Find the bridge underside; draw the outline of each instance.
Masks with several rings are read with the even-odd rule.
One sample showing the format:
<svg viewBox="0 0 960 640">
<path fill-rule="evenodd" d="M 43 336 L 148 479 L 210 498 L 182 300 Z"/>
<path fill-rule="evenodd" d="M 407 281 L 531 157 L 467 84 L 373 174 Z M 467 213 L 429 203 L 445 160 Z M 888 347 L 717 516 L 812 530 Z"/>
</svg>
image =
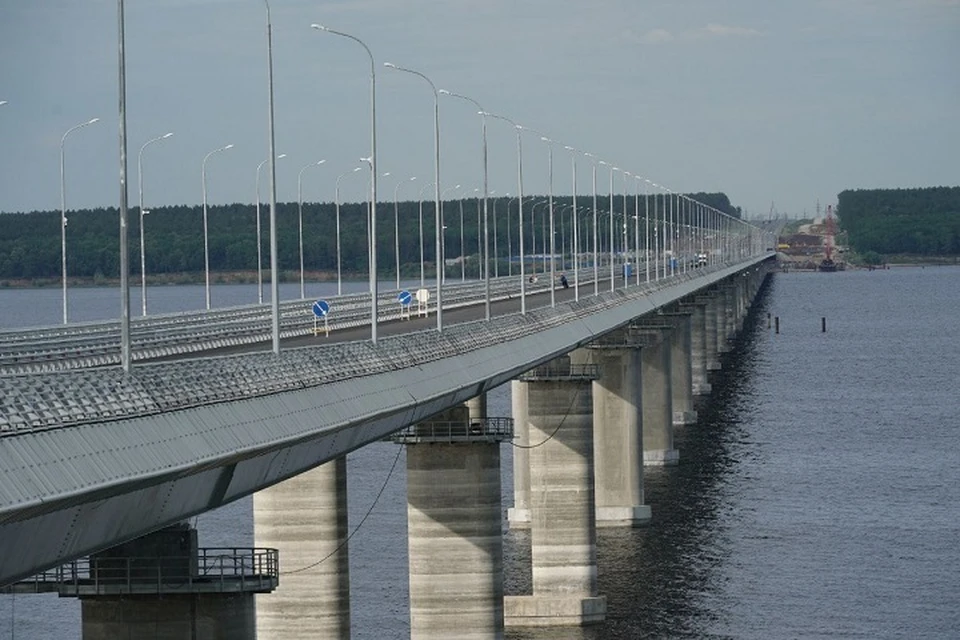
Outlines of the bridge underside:
<svg viewBox="0 0 960 640">
<path fill-rule="evenodd" d="M 421 351 L 408 353 L 412 365 L 313 385 L 306 381 L 266 395 L 5 437 L 0 454 L 0 540 L 17 554 L 7 554 L 0 568 L 0 586 L 70 559 L 88 554 L 220 506 L 320 465 L 509 381 L 516 376 L 649 313 L 752 269 L 764 260 L 758 258 L 748 263 L 680 281 L 650 293 L 634 287 L 520 315 L 417 334 Z M 328 351 L 330 363 L 343 358 L 342 346 L 332 345 L 283 352 L 283 364 L 294 369 L 321 366 Z M 130 376 L 178 376 L 177 362 L 137 367 Z M 255 368 L 273 354 L 253 354 L 211 360 Z M 210 367 L 210 386 L 223 386 L 223 367 Z M 513 338 L 494 342 L 499 324 L 509 324 Z M 390 350 L 390 337 L 366 349 Z M 439 354 L 425 364 L 423 353 Z"/>
</svg>

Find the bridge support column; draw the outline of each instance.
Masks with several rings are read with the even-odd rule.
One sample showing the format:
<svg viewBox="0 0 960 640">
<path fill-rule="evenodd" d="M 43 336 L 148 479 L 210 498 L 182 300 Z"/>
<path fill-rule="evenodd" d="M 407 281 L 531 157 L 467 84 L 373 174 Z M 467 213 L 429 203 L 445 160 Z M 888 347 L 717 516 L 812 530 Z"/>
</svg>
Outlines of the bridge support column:
<svg viewBox="0 0 960 640">
<path fill-rule="evenodd" d="M 738 302 L 736 275 L 734 281 L 725 283 L 721 288 L 722 296 L 724 300 L 725 314 L 725 338 L 726 352 L 731 351 L 738 334 Z"/>
<path fill-rule="evenodd" d="M 504 604 L 507 626 L 559 626 L 582 625 L 603 621 L 606 613 L 606 598 L 597 594 L 597 576 L 591 383 L 598 376 L 595 367 L 571 365 L 569 357 L 564 356 L 523 375 L 516 389 L 526 400 L 530 438 L 534 447 L 529 449 L 530 471 L 531 544 L 533 595 L 506 597 Z"/>
<path fill-rule="evenodd" d="M 349 572 L 346 467 L 346 457 L 341 457 L 254 494 L 254 523 L 256 544 L 278 548 L 283 558 L 285 574 L 280 587 L 270 596 L 258 599 L 256 614 L 257 635 L 259 640 L 291 640 L 305 637 L 350 640 Z"/>
<path fill-rule="evenodd" d="M 460 405 L 396 434 L 393 439 L 406 445 L 407 463 L 408 537 L 411 640 L 482 639 L 503 638 L 504 617 L 500 460 L 500 443 L 513 437 L 508 420 L 474 418 L 467 406 Z"/>
<path fill-rule="evenodd" d="M 706 304 L 701 302 L 685 302 L 680 304 L 680 309 L 689 313 L 691 322 L 691 377 L 692 393 L 697 396 L 708 395 L 712 389 L 708 379 L 707 369 L 708 361 L 706 335 L 706 319 L 705 314 Z"/>
<path fill-rule="evenodd" d="M 685 425 L 697 423 L 697 415 L 693 403 L 693 352 L 691 322 L 691 313 L 682 311 L 664 313 L 663 317 L 670 321 L 672 330 L 670 336 L 671 378 L 672 408 L 672 420 L 674 425 Z"/>
<path fill-rule="evenodd" d="M 644 347 L 641 352 L 641 386 L 643 421 L 643 456 L 645 465 L 658 466 L 668 466 L 678 464 L 679 453 L 674 447 L 673 436 L 672 383 L 671 363 L 670 328 L 639 326 L 640 333 L 650 338 L 649 345 Z"/>
<path fill-rule="evenodd" d="M 708 376 L 710 371 L 716 371 L 721 368 L 717 336 L 718 336 L 717 317 L 717 299 L 715 295 L 710 295 L 696 298 L 696 303 L 704 303 L 704 320 L 705 334 L 706 356 Z"/>
<path fill-rule="evenodd" d="M 253 553 L 240 555 L 221 549 L 210 551 L 222 555 L 211 564 L 209 556 L 200 557 L 195 530 L 181 523 L 90 556 L 87 568 L 90 574 L 79 581 L 66 581 L 60 585 L 60 595 L 80 597 L 83 640 L 111 640 L 117 638 L 158 638 L 162 639 L 257 640 L 254 593 L 270 591 L 276 584 L 276 566 L 272 568 L 272 577 L 258 587 L 259 554 Z M 226 553 L 230 557 L 224 562 L 221 557 Z"/>
<path fill-rule="evenodd" d="M 607 338 L 573 354 L 587 356 L 589 363 L 599 366 L 600 378 L 593 382 L 593 445 L 595 474 L 596 523 L 598 527 L 618 526 L 635 526 L 649 522 L 652 510 L 644 502 L 643 471 L 643 435 L 641 397 L 640 341 L 633 340 L 624 332 L 616 332 L 616 339 Z"/>
<path fill-rule="evenodd" d="M 514 441 L 516 445 L 513 450 L 514 506 L 507 509 L 509 528 L 518 530 L 529 529 L 531 516 L 529 505 L 530 484 L 529 469 L 529 434 L 527 396 L 521 382 L 514 379 L 511 383 L 511 391 L 512 413 L 514 428 Z"/>
<path fill-rule="evenodd" d="M 738 334 L 742 331 L 744 324 L 752 303 L 752 295 L 750 291 L 750 278 L 751 274 L 745 273 L 739 278 L 738 291 L 739 304 L 738 309 L 738 317 L 737 328 Z"/>
</svg>

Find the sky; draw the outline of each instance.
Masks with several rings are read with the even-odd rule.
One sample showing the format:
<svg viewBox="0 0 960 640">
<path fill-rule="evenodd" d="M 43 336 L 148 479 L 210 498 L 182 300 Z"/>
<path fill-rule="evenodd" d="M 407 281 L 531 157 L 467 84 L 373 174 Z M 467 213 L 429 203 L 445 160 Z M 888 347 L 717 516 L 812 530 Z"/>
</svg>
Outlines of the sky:
<svg viewBox="0 0 960 640">
<path fill-rule="evenodd" d="M 352 171 L 370 151 L 370 62 L 359 43 L 309 28 L 315 22 L 360 38 L 375 56 L 378 164 L 380 201 L 431 199 L 434 176 L 434 94 L 422 78 L 383 67 L 385 61 L 426 74 L 437 87 L 471 97 L 489 110 L 537 132 L 523 132 L 523 193 L 544 195 L 549 189 L 548 148 L 538 133 L 554 139 L 554 193 L 571 194 L 573 157 L 577 157 L 577 194 L 592 194 L 590 158 L 564 150 L 567 145 L 677 192 L 722 191 L 750 217 L 814 215 L 818 200 L 824 208 L 844 189 L 960 185 L 960 0 L 589 0 L 272 0 L 276 153 L 278 202 L 297 202 L 300 175 L 304 201 L 333 202 L 339 175 L 341 201 L 365 200 L 368 173 Z M 255 202 L 258 165 L 269 157 L 266 10 L 259 0 L 126 0 L 127 180 L 130 207 L 139 201 L 137 160 L 143 143 L 171 131 L 174 135 L 143 150 L 144 207 L 201 203 L 203 156 L 230 143 L 235 147 L 210 157 L 206 166 L 208 203 Z M 72 132 L 64 142 L 66 209 L 117 206 L 120 200 L 117 4 L 116 0 L 0 0 L 0 102 L 0 192 L 0 213 L 60 209 L 60 143 L 67 129 L 98 116 L 99 122 Z M 481 121 L 475 106 L 440 95 L 440 183 L 448 198 L 476 196 L 482 189 Z M 508 123 L 488 118 L 489 189 L 499 195 L 518 193 L 516 133 Z M 614 173 L 617 193 L 649 189 L 645 182 Z M 607 166 L 597 169 L 598 192 L 605 194 L 611 183 Z M 261 200 L 269 201 L 269 172 L 261 172 Z"/>
</svg>

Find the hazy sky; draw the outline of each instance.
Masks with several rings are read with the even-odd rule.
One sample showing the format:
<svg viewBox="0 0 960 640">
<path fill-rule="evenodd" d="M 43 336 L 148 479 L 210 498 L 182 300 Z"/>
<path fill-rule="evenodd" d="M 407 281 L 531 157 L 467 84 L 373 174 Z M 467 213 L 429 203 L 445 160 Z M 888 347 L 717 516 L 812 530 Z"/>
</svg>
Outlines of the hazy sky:
<svg viewBox="0 0 960 640">
<path fill-rule="evenodd" d="M 400 199 L 412 199 L 433 177 L 433 96 L 423 80 L 382 67 L 387 61 L 423 72 L 439 87 L 470 96 L 488 109 L 677 191 L 722 191 L 751 215 L 813 212 L 818 198 L 826 206 L 845 188 L 937 186 L 960 184 L 960 0 L 482 0 L 273 0 L 276 149 L 289 155 L 277 163 L 278 201 L 296 201 L 298 170 L 322 158 L 327 164 L 304 172 L 304 200 L 333 201 L 336 176 L 352 170 L 369 151 L 369 61 L 360 45 L 310 28 L 315 21 L 362 38 L 376 57 L 379 170 L 392 175 L 380 181 L 380 200 L 392 201 L 397 178 L 418 180 L 400 187 Z M 209 203 L 254 202 L 256 166 L 268 156 L 265 11 L 259 0 L 126 0 L 129 202 L 137 205 L 137 154 L 144 141 L 172 130 L 174 137 L 150 146 L 144 154 L 145 206 L 200 203 L 202 156 L 230 142 L 236 146 L 207 162 Z M 72 133 L 65 144 L 67 209 L 118 204 L 117 3 L 113 0 L 0 0 L 0 101 L 0 200 L 0 212 L 59 209 L 59 139 L 69 127 L 97 116 L 101 122 Z M 441 185 L 461 184 L 470 196 L 482 183 L 479 115 L 467 103 L 441 96 Z M 516 195 L 516 140 L 507 123 L 489 121 L 490 189 Z M 524 192 L 547 191 L 547 146 L 534 134 L 524 134 Z M 555 192 L 571 193 L 571 155 L 561 149 L 555 156 Z M 342 200 L 362 200 L 367 180 L 359 172 L 341 180 Z M 589 163 L 579 159 L 578 193 L 590 193 Z M 601 166 L 597 178 L 601 194 L 609 188 L 608 172 Z M 266 170 L 261 193 L 267 202 Z"/>
</svg>

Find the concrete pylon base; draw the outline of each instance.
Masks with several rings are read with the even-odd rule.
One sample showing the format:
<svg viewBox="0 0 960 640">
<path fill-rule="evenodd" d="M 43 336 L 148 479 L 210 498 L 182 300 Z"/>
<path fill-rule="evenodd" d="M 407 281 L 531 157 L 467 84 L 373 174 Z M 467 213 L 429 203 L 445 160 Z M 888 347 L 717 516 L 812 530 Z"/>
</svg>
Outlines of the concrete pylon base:
<svg viewBox="0 0 960 640">
<path fill-rule="evenodd" d="M 698 415 L 694 409 L 693 411 L 677 411 L 673 413 L 673 425 L 688 425 L 697 423 Z"/>
<path fill-rule="evenodd" d="M 679 451 L 674 448 L 669 450 L 644 450 L 644 465 L 649 466 L 670 466 L 677 465 L 679 461 Z"/>
<path fill-rule="evenodd" d="M 651 507 L 648 505 L 638 505 L 631 507 L 598 507 L 596 513 L 596 527 L 613 527 L 640 526 L 649 523 L 652 517 Z"/>
<path fill-rule="evenodd" d="M 507 517 L 510 529 L 515 530 L 528 530 L 531 525 L 531 514 L 529 508 L 520 508 L 510 507 L 507 511 Z"/>
<path fill-rule="evenodd" d="M 712 392 L 712 385 L 708 383 L 702 383 L 700 384 L 694 384 L 693 390 L 693 394 L 698 396 L 703 395 L 703 396 L 708 395 Z"/>
<path fill-rule="evenodd" d="M 505 626 L 510 627 L 538 627 L 581 626 L 599 623 L 605 620 L 607 605 L 605 596 L 559 595 L 526 595 L 522 596 L 505 596 L 504 601 Z"/>
<path fill-rule="evenodd" d="M 161 639 L 198 638 L 213 640 L 255 640 L 257 636 L 255 617 L 254 594 L 205 594 L 149 596 L 128 595 L 113 597 L 82 598 L 82 639 L 87 640 L 104 640 L 120 638 L 157 638 Z"/>
</svg>

